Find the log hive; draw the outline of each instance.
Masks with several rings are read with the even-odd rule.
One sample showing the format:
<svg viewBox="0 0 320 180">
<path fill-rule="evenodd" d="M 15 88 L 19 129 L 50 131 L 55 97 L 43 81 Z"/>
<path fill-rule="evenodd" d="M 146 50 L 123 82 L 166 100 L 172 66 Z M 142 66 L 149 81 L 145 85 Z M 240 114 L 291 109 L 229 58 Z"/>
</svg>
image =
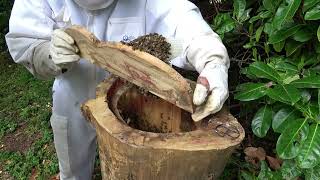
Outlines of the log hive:
<svg viewBox="0 0 320 180">
<path fill-rule="evenodd" d="M 96 98 L 88 101 L 82 105 L 82 111 L 84 115 L 96 128 L 100 155 L 102 175 L 104 180 L 206 180 L 217 179 L 222 172 L 229 158 L 236 147 L 240 144 L 244 137 L 244 130 L 234 117 L 227 110 L 222 110 L 218 114 L 203 119 L 200 124 L 195 124 L 191 118 L 194 108 L 192 103 L 193 85 L 170 66 L 157 58 L 145 52 L 134 50 L 129 46 L 114 42 L 101 42 L 82 27 L 74 26 L 65 30 L 72 37 L 79 48 L 81 57 L 114 74 L 100 84 L 97 88 Z M 151 92 L 151 96 L 140 93 L 135 86 Z"/>
<path fill-rule="evenodd" d="M 244 138 L 244 130 L 233 116 L 226 111 L 222 111 L 208 120 L 204 120 L 202 126 L 197 128 L 193 125 L 190 117 L 186 116 L 186 112 L 176 107 L 172 109 L 172 104 L 164 102 L 161 98 L 156 102 L 151 103 L 147 100 L 148 96 L 142 98 L 137 93 L 130 90 L 126 83 L 115 77 L 111 77 L 99 85 L 96 99 L 90 100 L 82 106 L 83 113 L 91 123 L 95 126 L 97 133 L 101 163 L 102 175 L 104 180 L 206 180 L 217 179 L 222 172 L 229 158 L 234 150 Z M 125 121 L 121 115 L 122 108 L 137 112 L 141 119 L 146 119 L 150 116 L 150 123 L 159 128 L 160 133 L 148 132 L 133 128 L 124 122 Z M 160 105 L 156 111 L 152 113 L 148 113 L 148 107 Z M 190 123 L 184 126 L 181 122 Z M 161 112 L 167 116 L 160 116 Z M 165 123 L 165 127 L 161 126 Z"/>
</svg>

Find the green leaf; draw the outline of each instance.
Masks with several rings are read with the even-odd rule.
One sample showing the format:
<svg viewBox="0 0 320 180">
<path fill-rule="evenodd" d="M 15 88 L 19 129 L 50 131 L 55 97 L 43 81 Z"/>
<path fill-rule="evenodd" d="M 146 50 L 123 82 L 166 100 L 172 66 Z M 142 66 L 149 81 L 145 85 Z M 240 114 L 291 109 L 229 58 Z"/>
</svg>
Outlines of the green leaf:
<svg viewBox="0 0 320 180">
<path fill-rule="evenodd" d="M 316 53 L 320 54 L 320 40 L 318 43 L 317 41 L 314 45 L 314 49 Z M 319 34 L 320 36 L 320 33 Z M 319 57 L 319 59 L 320 59 L 320 58 Z M 317 60 L 316 59 L 316 61 L 317 61 Z"/>
<path fill-rule="evenodd" d="M 319 25 L 317 32 L 318 41 L 320 42 L 320 27 Z"/>
<path fill-rule="evenodd" d="M 304 19 L 307 20 L 319 20 L 320 18 L 320 2 L 319 4 L 306 12 Z"/>
<path fill-rule="evenodd" d="M 249 42 L 243 46 L 243 48 L 248 49 L 249 49 L 253 48 L 256 44 L 256 42 L 252 41 L 250 42 Z"/>
<path fill-rule="evenodd" d="M 255 48 L 252 48 L 252 54 L 254 58 L 255 61 L 260 61 L 261 58 L 259 54 L 258 56 L 258 53 L 257 48 L 253 47 Z"/>
<path fill-rule="evenodd" d="M 234 14 L 236 18 L 237 19 L 239 20 L 240 18 L 244 13 L 246 6 L 246 0 L 234 0 L 233 6 L 234 8 Z"/>
<path fill-rule="evenodd" d="M 261 35 L 263 31 L 264 26 L 261 26 L 257 29 L 255 37 L 256 38 L 256 42 L 259 42 Z"/>
<path fill-rule="evenodd" d="M 297 67 L 289 63 L 285 62 L 287 60 L 284 58 L 280 57 L 278 61 L 277 61 L 275 65 L 275 69 L 278 71 L 280 71 L 291 74 L 297 74 L 299 71 Z"/>
<path fill-rule="evenodd" d="M 286 42 L 285 51 L 286 49 L 286 55 L 287 57 L 290 56 L 298 50 L 303 44 L 303 43 L 292 40 L 290 40 Z"/>
<path fill-rule="evenodd" d="M 243 178 L 245 180 L 256 180 L 256 178 L 252 173 L 244 171 L 241 171 L 241 180 Z"/>
<path fill-rule="evenodd" d="M 301 0 L 284 0 L 286 1 L 282 3 L 277 10 L 276 14 L 273 20 L 273 23 L 277 29 L 281 29 L 284 24 L 292 19 L 292 18 L 295 14 L 299 7 L 301 2 Z"/>
<path fill-rule="evenodd" d="M 235 22 L 232 18 L 229 13 L 219 13 L 214 19 L 214 27 L 215 31 L 219 34 L 223 34 L 231 31 L 236 27 Z"/>
<path fill-rule="evenodd" d="M 245 10 L 241 17 L 237 20 L 239 20 L 239 22 L 243 22 L 247 21 L 250 17 L 250 13 L 252 9 L 251 8 L 246 10 Z"/>
<path fill-rule="evenodd" d="M 265 25 L 264 31 L 265 33 L 269 35 L 269 36 L 273 34 L 275 30 L 275 28 L 274 28 L 272 23 L 266 22 L 268 23 L 265 23 L 264 27 Z"/>
<path fill-rule="evenodd" d="M 312 38 L 313 34 L 312 31 L 311 33 L 307 27 L 305 27 L 300 29 L 293 35 L 293 39 L 296 41 L 300 42 L 304 42 L 308 41 Z"/>
<path fill-rule="evenodd" d="M 283 48 L 285 45 L 285 40 L 282 41 L 278 43 L 273 44 L 273 47 L 276 52 L 281 52 Z"/>
<path fill-rule="evenodd" d="M 318 112 L 320 112 L 320 89 L 318 89 Z"/>
<path fill-rule="evenodd" d="M 274 81 L 280 81 L 281 78 L 279 74 L 272 68 L 268 65 L 264 63 L 260 62 L 255 62 L 250 65 L 248 71 L 249 69 L 250 73 L 260 78 L 265 78 Z"/>
<path fill-rule="evenodd" d="M 305 180 L 318 180 L 320 176 L 320 165 L 317 165 L 317 166 L 313 168 L 307 169 L 306 170 L 304 174 L 305 174 Z"/>
<path fill-rule="evenodd" d="M 272 127 L 274 131 L 279 133 L 283 132 L 286 127 L 293 121 L 299 118 L 299 112 L 296 110 L 292 108 L 282 108 L 277 112 L 273 118 Z"/>
<path fill-rule="evenodd" d="M 268 43 L 264 42 L 264 49 L 267 55 L 268 57 L 270 52 L 270 47 Z"/>
<path fill-rule="evenodd" d="M 296 162 L 292 160 L 285 160 L 282 165 L 280 170 L 282 175 L 282 178 L 288 180 L 294 179 L 300 176 L 302 173 L 301 169 L 298 167 Z"/>
<path fill-rule="evenodd" d="M 305 12 L 309 9 L 315 6 L 319 1 L 320 0 L 304 0 L 303 8 L 303 12 Z"/>
<path fill-rule="evenodd" d="M 305 106 L 309 109 L 307 109 L 309 115 L 307 116 L 310 116 L 313 120 L 314 118 L 314 120 L 319 118 L 319 108 L 318 103 L 311 102 L 309 103 Z M 318 122 L 319 122 L 319 120 L 315 120 Z"/>
<path fill-rule="evenodd" d="M 250 101 L 258 99 L 262 97 L 267 94 L 266 93 L 267 88 L 266 84 L 262 83 L 244 83 L 246 84 L 242 84 L 236 89 L 239 91 L 235 96 L 236 99 L 242 101 Z"/>
<path fill-rule="evenodd" d="M 279 5 L 281 1 L 282 0 L 263 0 L 263 4 L 264 8 L 271 12 L 275 12 Z"/>
<path fill-rule="evenodd" d="M 297 80 L 294 81 L 290 83 L 292 85 L 297 88 L 320 88 L 320 77 L 319 75 L 315 75 L 313 76 L 305 77 L 301 79 Z"/>
<path fill-rule="evenodd" d="M 320 158 L 320 129 L 319 124 L 312 124 L 309 131 L 307 139 L 304 142 L 301 147 L 299 153 L 297 157 L 299 166 L 302 168 L 311 168 L 315 167 L 318 163 Z"/>
<path fill-rule="evenodd" d="M 273 175 L 272 172 L 265 161 L 261 161 L 261 165 L 260 170 L 261 168 L 259 175 L 258 174 L 258 179 L 261 180 L 273 179 Z"/>
<path fill-rule="evenodd" d="M 298 143 L 298 139 L 301 134 L 304 130 L 304 129 L 308 128 L 307 125 L 307 120 L 305 119 L 300 119 L 290 123 L 280 136 L 277 142 L 276 147 L 277 154 L 278 154 L 280 158 L 285 159 L 291 159 L 297 156 L 299 151 L 299 148 L 300 144 Z"/>
<path fill-rule="evenodd" d="M 289 28 L 285 28 L 277 31 L 272 34 L 269 38 L 268 42 L 272 44 L 278 43 L 288 38 L 297 32 L 303 25 L 296 25 L 294 26 L 293 26 Z"/>
<path fill-rule="evenodd" d="M 312 54 L 310 56 L 305 53 L 303 54 L 302 58 L 306 59 L 304 61 L 304 66 L 308 66 L 312 65 L 312 66 L 318 63 L 319 63 L 320 58 L 319 57 L 319 61 L 316 54 L 312 52 Z M 314 67 L 311 68 L 306 70 L 309 71 L 310 71 L 314 69 Z M 304 73 L 305 76 L 311 76 L 306 74 L 308 73 Z M 319 42 L 314 42 L 317 43 Z"/>
<path fill-rule="evenodd" d="M 283 78 L 283 84 L 290 84 L 291 82 L 300 78 L 298 74 L 294 75 L 288 74 L 282 74 Z"/>
<path fill-rule="evenodd" d="M 296 103 L 301 99 L 301 95 L 300 91 L 293 86 L 289 84 L 287 85 L 277 84 L 273 89 L 269 89 L 267 92 L 267 95 L 271 98 L 277 101 L 279 101 L 290 105 L 294 105 Z"/>
<path fill-rule="evenodd" d="M 270 107 L 266 105 L 264 107 L 260 108 L 253 118 L 251 126 L 252 128 L 253 133 L 257 136 L 261 138 L 266 136 L 267 133 L 271 125 L 272 121 L 272 111 Z"/>
<path fill-rule="evenodd" d="M 303 89 L 301 93 L 301 98 L 302 96 L 301 100 L 303 104 L 305 104 L 309 102 L 310 102 L 311 96 L 311 95 L 309 91 L 305 89 Z"/>
<path fill-rule="evenodd" d="M 257 15 L 252 17 L 249 22 L 250 23 L 252 23 L 258 20 L 267 19 L 265 18 L 270 18 L 272 15 L 273 14 L 269 11 L 263 11 L 261 12 Z"/>
</svg>

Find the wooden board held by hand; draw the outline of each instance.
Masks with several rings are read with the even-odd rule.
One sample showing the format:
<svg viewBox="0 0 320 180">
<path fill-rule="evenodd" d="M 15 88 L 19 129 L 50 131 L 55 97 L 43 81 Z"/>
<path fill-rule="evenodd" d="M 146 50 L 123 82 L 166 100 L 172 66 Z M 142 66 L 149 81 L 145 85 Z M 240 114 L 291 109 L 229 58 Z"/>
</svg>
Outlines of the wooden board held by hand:
<svg viewBox="0 0 320 180">
<path fill-rule="evenodd" d="M 73 26 L 65 30 L 72 37 L 79 48 L 81 57 L 118 76 L 134 84 L 147 90 L 161 98 L 193 114 L 194 110 L 192 99 L 192 90 L 188 82 L 177 72 L 167 64 L 163 62 L 159 59 L 147 53 L 137 50 L 133 50 L 131 46 L 124 45 L 118 42 L 101 42 L 91 33 L 82 27 L 78 26 Z"/>
</svg>

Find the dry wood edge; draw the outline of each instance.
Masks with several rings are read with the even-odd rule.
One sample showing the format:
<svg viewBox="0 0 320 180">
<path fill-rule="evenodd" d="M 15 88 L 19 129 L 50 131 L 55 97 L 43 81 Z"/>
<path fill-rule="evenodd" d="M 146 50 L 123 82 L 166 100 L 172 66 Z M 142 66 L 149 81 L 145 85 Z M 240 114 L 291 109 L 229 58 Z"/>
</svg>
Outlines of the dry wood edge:
<svg viewBox="0 0 320 180">
<path fill-rule="evenodd" d="M 180 83 L 175 87 L 178 87 L 179 94 L 184 95 L 188 99 L 187 106 L 181 106 L 177 99 L 175 104 L 180 107 L 192 113 L 194 112 L 194 107 L 192 101 L 192 97 L 193 91 L 186 79 L 183 77 L 175 70 L 167 64 L 162 61 L 154 56 L 145 52 L 137 50 L 133 50 L 132 47 L 123 44 L 118 42 L 102 42 L 97 39 L 93 34 L 89 32 L 84 28 L 80 26 L 73 26 L 65 30 L 67 33 L 74 38 L 80 33 L 81 34 L 88 39 L 88 41 L 92 43 L 95 47 L 99 48 L 106 47 L 119 50 L 126 53 L 128 55 L 137 57 L 154 66 L 160 69 L 167 74 L 170 78 L 174 79 L 176 83 Z M 162 98 L 167 99 L 160 93 L 144 87 L 152 93 Z M 99 63 L 94 61 L 91 59 L 85 59 L 93 63 L 99 66 Z M 83 56 L 80 49 L 80 56 L 83 57 Z M 121 76 L 119 73 L 115 75 Z"/>
<path fill-rule="evenodd" d="M 236 138 L 224 137 L 219 136 L 211 130 L 205 130 L 201 129 L 184 133 L 155 133 L 142 131 L 134 129 L 118 120 L 109 108 L 107 103 L 105 102 L 106 96 L 106 91 L 103 96 L 101 95 L 95 99 L 87 101 L 82 107 L 83 114 L 97 127 L 104 129 L 109 134 L 115 138 L 132 146 L 150 147 L 148 148 L 159 149 L 184 150 L 190 151 L 213 150 L 220 150 L 234 147 L 240 144 L 245 135 L 244 129 L 230 113 L 223 113 L 225 112 L 218 113 L 214 122 L 217 123 L 227 124 L 236 128 L 240 135 Z M 103 86 L 110 87 L 115 77 L 111 77 L 103 83 L 110 83 Z M 221 123 L 220 119 L 225 119 Z"/>
</svg>

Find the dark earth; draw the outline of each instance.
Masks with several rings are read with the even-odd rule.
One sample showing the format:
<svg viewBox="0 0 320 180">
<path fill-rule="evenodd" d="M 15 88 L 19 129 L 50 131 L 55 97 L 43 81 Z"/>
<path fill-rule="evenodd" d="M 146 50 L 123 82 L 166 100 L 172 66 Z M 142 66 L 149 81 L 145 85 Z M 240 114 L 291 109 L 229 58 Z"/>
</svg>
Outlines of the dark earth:
<svg viewBox="0 0 320 180">
<path fill-rule="evenodd" d="M 1 143 L 0 149 L 1 151 L 18 152 L 24 153 L 30 148 L 33 143 L 39 139 L 41 135 L 39 134 L 29 134 L 26 132 L 27 124 L 25 123 L 23 124 L 21 124 L 19 128 L 15 131 L 11 133 L 8 134 L 2 138 Z"/>
</svg>

